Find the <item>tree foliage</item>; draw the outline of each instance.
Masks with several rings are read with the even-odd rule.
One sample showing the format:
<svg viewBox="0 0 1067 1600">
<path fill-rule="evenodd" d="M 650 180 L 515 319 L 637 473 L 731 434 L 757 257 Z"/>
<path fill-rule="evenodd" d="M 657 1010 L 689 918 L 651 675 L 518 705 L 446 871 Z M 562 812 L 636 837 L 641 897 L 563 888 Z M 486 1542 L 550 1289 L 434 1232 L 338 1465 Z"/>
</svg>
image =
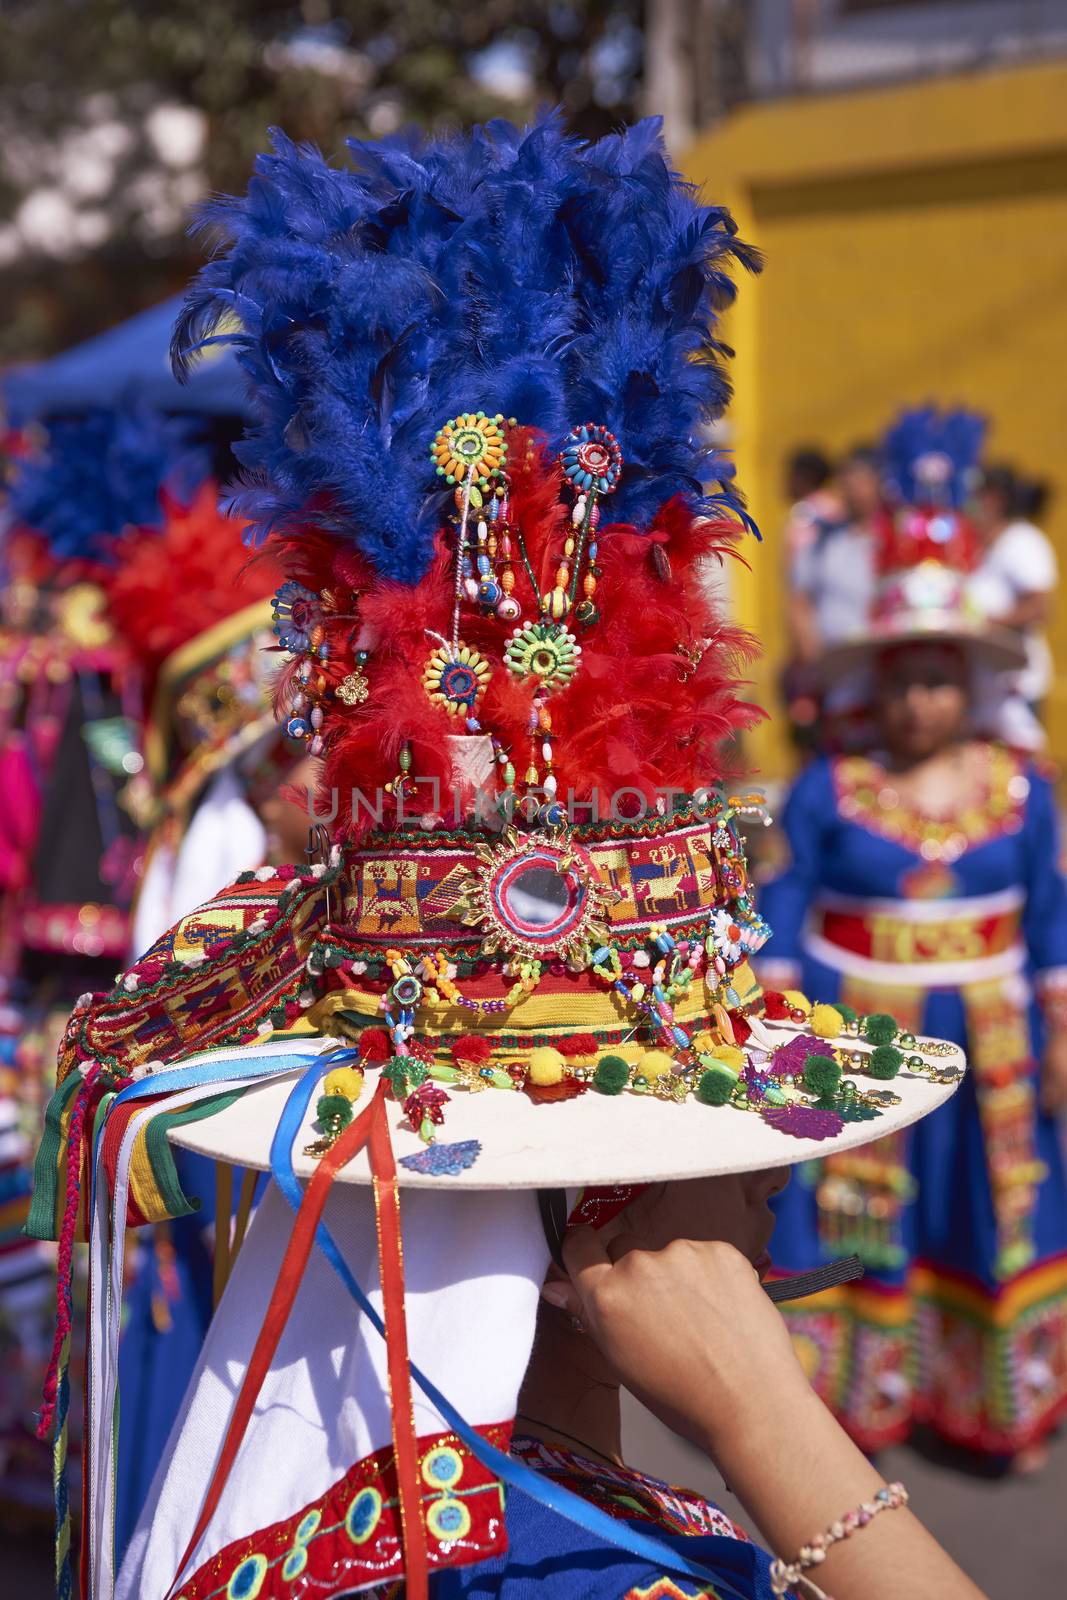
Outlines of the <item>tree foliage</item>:
<svg viewBox="0 0 1067 1600">
<path fill-rule="evenodd" d="M 309 0 L 9 0 L 0 11 L 0 219 L 0 266 L 8 315 L 0 332 L 0 359 L 34 359 L 120 319 L 184 283 L 196 261 L 184 234 L 189 206 L 204 192 L 241 190 L 270 124 L 337 154 L 346 135 L 379 136 L 411 122 L 434 128 L 502 115 L 521 118 L 539 104 L 563 102 L 573 129 L 594 136 L 633 116 L 641 68 L 640 0 L 486 1 L 453 7 L 418 0 Z M 175 128 L 196 148 L 193 158 L 166 145 Z"/>
</svg>

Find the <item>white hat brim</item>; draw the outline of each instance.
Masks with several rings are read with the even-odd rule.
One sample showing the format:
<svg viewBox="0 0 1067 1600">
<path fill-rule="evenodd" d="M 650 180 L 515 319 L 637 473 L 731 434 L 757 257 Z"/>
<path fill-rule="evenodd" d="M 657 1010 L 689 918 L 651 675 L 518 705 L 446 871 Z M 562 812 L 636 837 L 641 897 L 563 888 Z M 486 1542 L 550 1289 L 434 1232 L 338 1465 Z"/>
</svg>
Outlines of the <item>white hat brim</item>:
<svg viewBox="0 0 1067 1600">
<path fill-rule="evenodd" d="M 951 1083 L 938 1083 L 903 1069 L 887 1084 L 859 1074 L 855 1081 L 864 1089 L 888 1088 L 900 1097 L 900 1104 L 885 1108 L 876 1119 L 848 1123 L 830 1139 L 795 1138 L 768 1124 L 758 1114 L 730 1107 L 708 1107 L 691 1098 L 679 1103 L 631 1093 L 608 1097 L 592 1089 L 572 1100 L 538 1105 L 524 1093 L 493 1089 L 452 1094 L 436 1137 L 442 1145 L 477 1139 L 482 1147 L 473 1165 L 455 1174 L 430 1174 L 397 1167 L 402 1187 L 477 1190 L 577 1187 L 644 1183 L 720 1175 L 787 1166 L 870 1143 L 913 1123 L 944 1105 L 962 1081 L 966 1057 L 954 1046 L 953 1053 L 930 1058 L 938 1068 L 960 1074 Z M 273 1136 L 298 1073 L 290 1072 L 247 1090 L 236 1102 L 206 1120 L 190 1123 L 169 1133 L 173 1143 L 214 1159 L 255 1169 L 267 1169 Z M 428 1148 L 409 1127 L 398 1104 L 389 1101 L 388 1119 L 397 1161 Z M 309 1179 L 318 1162 L 302 1153 L 318 1136 L 314 1094 L 293 1150 L 296 1176 Z M 363 1150 L 338 1174 L 341 1182 L 370 1184 L 369 1156 Z M 336 1047 L 336 1040 L 301 1039 L 300 1050 Z M 800 1031 L 783 1025 L 763 1024 L 782 1041 Z M 839 1043 L 855 1048 L 854 1038 Z"/>
<path fill-rule="evenodd" d="M 836 682 L 841 674 L 870 667 L 875 654 L 898 645 L 928 643 L 956 645 L 964 649 L 976 663 L 994 672 L 1020 671 L 1026 664 L 1025 649 L 1016 634 L 992 624 L 984 625 L 981 630 L 960 622 L 932 620 L 890 628 L 875 624 L 863 635 L 828 646 L 817 664 L 822 677 Z"/>
</svg>

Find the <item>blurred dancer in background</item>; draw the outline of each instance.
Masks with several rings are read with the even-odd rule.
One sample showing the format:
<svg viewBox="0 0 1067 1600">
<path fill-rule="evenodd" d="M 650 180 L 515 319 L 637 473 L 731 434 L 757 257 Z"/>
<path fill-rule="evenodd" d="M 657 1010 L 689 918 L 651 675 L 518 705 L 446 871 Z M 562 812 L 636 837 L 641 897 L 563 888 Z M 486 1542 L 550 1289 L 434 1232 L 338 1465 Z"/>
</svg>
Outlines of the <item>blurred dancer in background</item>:
<svg viewBox="0 0 1067 1600">
<path fill-rule="evenodd" d="M 1007 683 L 1001 697 L 999 731 L 1007 741 L 1021 748 L 1033 750 L 1043 748 L 1046 738 L 1040 720 L 1041 707 L 1052 682 L 1052 660 L 1045 632 L 1051 617 L 1053 599 L 1058 579 L 1058 565 L 1054 546 L 1032 517 L 1041 515 L 1047 494 L 1042 486 L 1029 484 L 1008 465 L 993 465 L 983 471 L 975 498 L 974 516 L 982 541 L 982 554 L 971 584 L 975 600 L 986 616 L 1019 633 L 1025 652 L 1025 667 Z"/>
<path fill-rule="evenodd" d="M 789 717 L 801 747 L 825 749 L 853 748 L 864 738 L 866 686 L 862 680 L 827 682 L 818 665 L 822 651 L 848 637 L 870 609 L 874 589 L 876 526 L 882 510 L 882 480 L 879 452 L 871 445 L 857 445 L 846 456 L 838 474 L 838 521 L 818 519 L 811 523 L 811 534 L 790 563 L 790 593 L 788 615 L 792 657 L 783 684 Z"/>
<path fill-rule="evenodd" d="M 832 463 L 821 450 L 810 446 L 795 449 L 786 462 L 785 493 L 791 505 L 783 531 L 784 554 L 791 598 L 789 618 L 793 647 L 782 677 L 781 693 L 794 742 L 800 750 L 809 750 L 814 744 L 823 690 L 815 662 L 814 621 L 809 600 L 799 592 L 823 542 L 846 524 L 844 505 L 833 479 Z"/>
<path fill-rule="evenodd" d="M 882 504 L 881 474 L 878 453 L 874 446 L 857 445 L 846 456 L 838 476 L 839 498 L 822 493 L 820 515 L 809 518 L 810 537 L 800 541 L 790 566 L 790 629 L 794 659 L 800 662 L 814 662 L 825 647 L 851 635 L 858 616 L 865 615 L 871 603 L 874 579 L 874 523 Z"/>
<path fill-rule="evenodd" d="M 819 542 L 832 529 L 844 522 L 844 507 L 833 480 L 833 467 L 828 457 L 818 448 L 807 446 L 794 450 L 786 464 L 785 489 L 790 506 L 783 535 L 787 559 L 791 567 Z"/>
<path fill-rule="evenodd" d="M 272 843 L 299 859 L 308 842 L 308 815 L 279 796 L 299 748 L 282 736 L 270 702 L 275 660 L 271 594 L 281 579 L 271 564 L 243 547 L 238 526 L 218 509 L 218 486 L 209 478 L 187 507 L 167 500 L 163 529 L 153 542 L 133 538 L 121 544 L 109 592 L 110 614 L 140 666 L 150 710 L 144 734 L 146 764 L 129 800 L 147 830 L 145 865 L 134 913 L 129 955 L 136 959 L 170 927 L 244 872 L 255 872 L 271 858 Z M 143 1230 L 139 1237 L 120 1356 L 122 1383 L 129 1400 L 120 1419 L 119 1449 L 124 1491 L 117 1508 L 116 1543 L 121 1551 L 138 1516 L 210 1321 L 229 1247 L 230 1218 L 242 1234 L 254 1196 L 248 1184 L 240 1197 L 231 1193 L 230 1170 L 187 1151 L 176 1157 L 184 1190 L 200 1200 L 197 1211 Z M 165 952 L 174 963 L 195 963 L 203 953 L 188 941 Z M 216 1219 L 222 1214 L 229 1223 L 220 1243 Z"/>
<path fill-rule="evenodd" d="M 974 439 L 945 474 L 953 435 L 926 414 L 932 444 L 920 451 L 924 426 L 904 429 L 918 453 L 906 495 L 885 531 L 888 570 L 865 638 L 831 653 L 826 668 L 836 676 L 865 664 L 873 668 L 879 745 L 874 755 L 816 761 L 796 783 L 784 814 L 793 864 L 764 891 L 760 907 L 775 930 L 760 972 L 764 982 L 801 987 L 811 997 L 901 1019 L 907 1031 L 896 1042 L 905 1054 L 920 1029 L 956 1040 L 967 1049 L 971 1070 L 959 1096 L 921 1128 L 824 1162 L 779 1200 L 775 1258 L 787 1271 L 809 1264 L 816 1248 L 827 1258 L 856 1250 L 869 1269 L 862 1285 L 836 1290 L 789 1313 L 794 1336 L 818 1391 L 869 1452 L 905 1437 L 916 1421 L 977 1452 L 1013 1458 L 1021 1469 L 1041 1464 L 1043 1440 L 1067 1404 L 1067 1188 L 1052 1112 L 1067 1103 L 1067 893 L 1059 873 L 1056 807 L 1051 784 L 1021 757 L 974 735 L 969 717 L 975 667 L 1019 668 L 1024 657 L 1016 634 L 978 621 L 966 602 L 963 572 L 974 536 L 957 510 L 967 492 L 962 468 L 978 446 Z"/>
<path fill-rule="evenodd" d="M 54 1309 L 53 1255 L 23 1234 L 32 1192 L 29 1159 L 52 1078 L 59 1035 L 74 998 L 108 978 L 125 954 L 139 851 L 137 827 L 122 804 L 122 792 L 141 762 L 136 739 L 141 710 L 140 675 L 106 615 L 105 596 L 119 534 L 150 541 L 158 536 L 164 490 L 179 496 L 204 468 L 192 418 L 177 422 L 139 404 L 68 417 L 9 442 L 0 546 L 0 1498 L 23 1506 L 50 1505 L 53 1495 L 50 1451 L 33 1437 Z M 76 1455 L 80 1420 L 75 1410 L 67 1425 Z"/>
</svg>

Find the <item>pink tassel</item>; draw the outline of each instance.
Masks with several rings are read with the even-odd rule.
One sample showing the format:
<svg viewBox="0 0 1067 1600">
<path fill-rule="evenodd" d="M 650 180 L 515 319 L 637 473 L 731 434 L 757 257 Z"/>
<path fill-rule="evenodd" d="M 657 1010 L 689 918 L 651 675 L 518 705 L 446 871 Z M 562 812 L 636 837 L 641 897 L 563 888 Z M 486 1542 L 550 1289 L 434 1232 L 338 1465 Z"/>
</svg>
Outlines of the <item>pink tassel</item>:
<svg viewBox="0 0 1067 1600">
<path fill-rule="evenodd" d="M 87 1072 L 83 1086 L 78 1092 L 72 1112 L 67 1139 L 67 1163 L 65 1197 L 57 1260 L 57 1291 L 56 1324 L 51 1353 L 43 1388 L 42 1407 L 36 1430 L 38 1439 L 47 1440 L 51 1433 L 57 1401 L 59 1367 L 64 1343 L 71 1330 L 72 1314 L 72 1258 L 80 1196 L 80 1181 L 85 1119 L 93 1083 L 99 1071 L 98 1062 Z"/>
</svg>

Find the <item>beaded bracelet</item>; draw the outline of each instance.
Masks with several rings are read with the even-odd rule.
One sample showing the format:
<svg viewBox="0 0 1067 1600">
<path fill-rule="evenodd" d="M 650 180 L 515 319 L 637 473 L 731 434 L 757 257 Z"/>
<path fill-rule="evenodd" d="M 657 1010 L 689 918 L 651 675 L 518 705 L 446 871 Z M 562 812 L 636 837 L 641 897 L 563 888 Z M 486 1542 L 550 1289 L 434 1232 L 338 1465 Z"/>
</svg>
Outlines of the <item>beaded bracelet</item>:
<svg viewBox="0 0 1067 1600">
<path fill-rule="evenodd" d="M 790 1587 L 802 1581 L 818 1600 L 831 1600 L 812 1581 L 804 1576 L 807 1571 L 823 1562 L 830 1548 L 866 1526 L 880 1512 L 899 1508 L 908 1505 L 908 1494 L 902 1482 L 895 1482 L 878 1490 L 873 1501 L 861 1505 L 830 1525 L 826 1531 L 801 1548 L 794 1563 L 787 1563 L 777 1558 L 771 1563 L 770 1572 L 772 1594 L 777 1597 L 784 1596 Z"/>
</svg>

